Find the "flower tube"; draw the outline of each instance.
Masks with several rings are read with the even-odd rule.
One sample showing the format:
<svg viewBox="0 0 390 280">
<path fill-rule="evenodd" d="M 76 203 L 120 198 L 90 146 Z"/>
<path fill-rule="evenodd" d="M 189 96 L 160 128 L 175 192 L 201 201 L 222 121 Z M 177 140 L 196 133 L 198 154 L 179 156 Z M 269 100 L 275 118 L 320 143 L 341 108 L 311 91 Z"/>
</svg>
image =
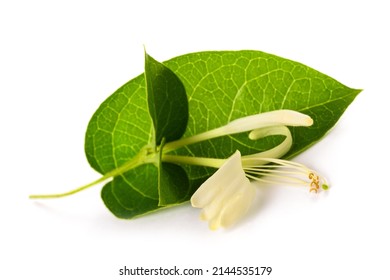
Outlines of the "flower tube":
<svg viewBox="0 0 390 280">
<path fill-rule="evenodd" d="M 260 130 L 266 127 L 289 126 L 310 126 L 314 123 L 310 116 L 291 110 L 276 110 L 244 117 L 231 121 L 227 125 L 214 129 L 192 136 L 167 143 L 163 148 L 165 154 L 181 147 L 223 136 L 235 134 L 253 130 L 253 136 Z"/>
</svg>

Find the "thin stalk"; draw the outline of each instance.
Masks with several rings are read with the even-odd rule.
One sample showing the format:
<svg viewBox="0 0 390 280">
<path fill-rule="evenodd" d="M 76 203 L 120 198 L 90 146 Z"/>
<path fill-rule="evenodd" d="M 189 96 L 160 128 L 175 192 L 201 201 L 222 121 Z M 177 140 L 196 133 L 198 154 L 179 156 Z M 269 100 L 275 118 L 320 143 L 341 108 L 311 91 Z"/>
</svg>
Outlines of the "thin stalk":
<svg viewBox="0 0 390 280">
<path fill-rule="evenodd" d="M 100 183 L 112 177 L 110 176 L 105 175 L 100 178 L 88 184 L 70 191 L 64 193 L 52 194 L 34 195 L 30 195 L 29 198 L 32 199 L 43 199 L 60 198 L 68 196 L 74 194 L 91 187 Z"/>
<path fill-rule="evenodd" d="M 92 182 L 70 191 L 62 193 L 54 194 L 46 194 L 30 195 L 29 198 L 32 199 L 45 199 L 60 198 L 68 196 L 79 192 L 89 188 L 105 181 L 113 177 L 121 175 L 126 172 L 140 165 L 147 163 L 152 163 L 156 161 L 156 154 L 148 154 L 148 147 L 144 147 L 135 157 L 123 165 L 107 173 L 100 178 Z"/>
</svg>

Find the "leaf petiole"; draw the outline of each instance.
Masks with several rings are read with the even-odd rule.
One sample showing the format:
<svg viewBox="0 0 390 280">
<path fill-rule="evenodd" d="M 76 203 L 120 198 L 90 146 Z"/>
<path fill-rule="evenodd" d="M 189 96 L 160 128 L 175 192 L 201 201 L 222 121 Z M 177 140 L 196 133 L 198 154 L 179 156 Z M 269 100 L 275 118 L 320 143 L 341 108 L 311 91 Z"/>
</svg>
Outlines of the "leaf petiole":
<svg viewBox="0 0 390 280">
<path fill-rule="evenodd" d="M 157 164 L 158 160 L 158 153 L 149 145 L 145 145 L 141 150 L 135 157 L 121 166 L 105 174 L 105 175 L 94 181 L 85 185 L 70 191 L 62 193 L 54 194 L 30 195 L 29 198 L 32 199 L 43 199 L 60 198 L 68 196 L 79 192 L 96 185 L 105 181 L 113 177 L 119 176 L 130 170 L 135 168 L 143 164 L 150 163 Z"/>
<path fill-rule="evenodd" d="M 30 195 L 29 198 L 32 199 L 43 199 L 60 198 L 68 196 L 79 192 L 93 186 L 105 181 L 106 180 L 112 177 L 113 176 L 108 176 L 107 177 L 108 173 L 100 178 L 88 184 L 68 192 L 56 194 L 52 194 L 34 195 Z"/>
</svg>

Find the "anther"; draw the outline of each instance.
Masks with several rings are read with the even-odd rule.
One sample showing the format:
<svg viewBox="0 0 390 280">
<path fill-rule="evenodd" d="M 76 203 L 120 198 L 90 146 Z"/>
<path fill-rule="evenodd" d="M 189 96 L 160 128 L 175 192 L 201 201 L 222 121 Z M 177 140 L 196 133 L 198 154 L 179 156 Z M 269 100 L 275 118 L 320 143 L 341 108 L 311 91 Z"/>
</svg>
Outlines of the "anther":
<svg viewBox="0 0 390 280">
<path fill-rule="evenodd" d="M 310 188 L 309 192 L 313 192 L 318 193 L 318 189 L 316 188 L 312 188 L 314 187 Z"/>
<path fill-rule="evenodd" d="M 314 174 L 314 173 L 310 172 L 312 173 L 309 173 L 308 177 L 311 181 L 310 185 L 310 189 L 309 192 L 315 191 L 313 192 L 317 193 L 320 187 L 319 186 L 319 176 Z"/>
</svg>

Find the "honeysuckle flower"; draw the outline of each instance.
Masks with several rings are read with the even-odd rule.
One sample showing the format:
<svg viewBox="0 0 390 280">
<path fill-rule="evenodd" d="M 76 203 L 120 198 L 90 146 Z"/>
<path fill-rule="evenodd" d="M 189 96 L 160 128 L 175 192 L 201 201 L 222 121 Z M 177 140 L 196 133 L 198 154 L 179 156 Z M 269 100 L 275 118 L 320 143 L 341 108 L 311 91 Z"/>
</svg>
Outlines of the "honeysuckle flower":
<svg viewBox="0 0 390 280">
<path fill-rule="evenodd" d="M 251 205 L 255 196 L 256 190 L 256 186 L 255 181 L 270 183 L 289 183 L 305 185 L 309 187 L 310 192 L 317 193 L 321 186 L 325 190 L 329 188 L 324 177 L 320 177 L 318 173 L 301 164 L 295 162 L 273 158 L 265 158 L 258 155 L 257 157 L 251 156 L 249 158 L 245 156 L 241 157 L 240 151 L 236 151 L 214 174 L 203 183 L 193 195 L 191 199 L 192 206 L 198 208 L 203 208 L 200 216 L 202 220 L 208 220 L 210 229 L 214 230 L 220 227 L 228 227 L 234 224 L 247 212 Z M 256 165 L 252 165 L 253 162 L 265 162 L 271 164 Z"/>
<path fill-rule="evenodd" d="M 276 111 L 271 111 L 248 116 L 237 119 L 230 122 L 226 125 L 192 136 L 167 143 L 163 146 L 164 154 L 184 146 L 218 137 L 250 131 L 249 138 L 254 140 L 259 138 L 258 134 L 264 135 L 264 129 L 269 128 L 276 128 L 282 126 L 310 126 L 314 123 L 310 116 L 291 110 L 274 110 Z"/>
<path fill-rule="evenodd" d="M 241 155 L 239 151 L 236 151 L 201 187 L 194 193 L 191 199 L 192 207 L 203 208 L 200 215 L 201 219 L 209 221 L 209 225 L 210 229 L 214 230 L 220 227 L 227 227 L 233 224 L 243 216 L 248 210 L 255 196 L 256 188 L 245 175 L 241 162 Z"/>
<path fill-rule="evenodd" d="M 270 149 L 256 154 L 242 156 L 238 150 L 229 159 L 202 158 L 163 154 L 163 161 L 207 166 L 219 168 L 214 174 L 201 185 L 191 198 L 192 207 L 202 208 L 201 219 L 209 221 L 209 227 L 213 229 L 230 226 L 240 219 L 248 210 L 254 198 L 256 188 L 253 181 L 272 183 L 296 183 L 309 186 L 310 192 L 318 192 L 319 188 L 328 189 L 327 181 L 316 172 L 303 165 L 289 161 L 280 159 L 284 155 L 290 150 L 293 142 L 291 133 L 287 126 L 311 126 L 313 121 L 309 116 L 292 110 L 279 110 L 245 117 L 233 121 L 224 126 L 190 137 L 178 140 L 167 144 L 164 148 L 165 153 L 182 146 L 226 135 L 250 131 L 248 137 L 254 141 L 270 135 L 281 135 L 286 136 L 282 143 Z"/>
</svg>

